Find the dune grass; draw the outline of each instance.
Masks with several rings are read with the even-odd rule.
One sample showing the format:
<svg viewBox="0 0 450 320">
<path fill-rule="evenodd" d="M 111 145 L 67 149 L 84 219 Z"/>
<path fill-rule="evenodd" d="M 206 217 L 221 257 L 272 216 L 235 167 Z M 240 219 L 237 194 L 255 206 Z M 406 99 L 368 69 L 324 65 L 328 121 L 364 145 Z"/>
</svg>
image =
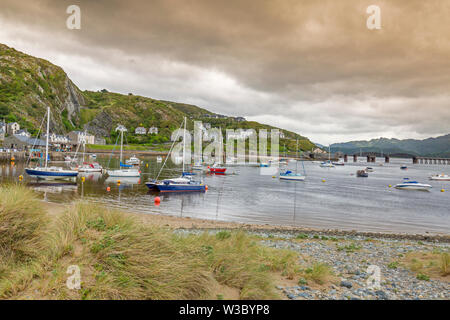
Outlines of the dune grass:
<svg viewBox="0 0 450 320">
<path fill-rule="evenodd" d="M 401 261 L 404 266 L 417 274 L 418 279 L 422 280 L 427 279 L 439 279 L 441 278 L 448 279 L 450 275 L 450 257 L 448 252 L 444 251 L 435 250 L 431 252 L 416 251 L 407 253 L 401 260 Z"/>
<path fill-rule="evenodd" d="M 81 201 L 71 206 L 61 215 L 49 217 L 31 191 L 21 186 L 12 185 L 0 187 L 0 298 L 5 299 L 194 299 L 217 298 L 217 292 L 212 292 L 218 284 L 239 290 L 240 299 L 258 299 L 279 298 L 274 290 L 273 275 L 282 274 L 290 279 L 298 274 L 297 255 L 292 252 L 263 247 L 253 238 L 241 231 L 231 232 L 223 231 L 216 234 L 204 233 L 200 235 L 179 235 L 168 229 L 141 224 L 136 217 Z M 69 289 L 66 285 L 68 268 L 75 265 L 80 268 L 81 289 Z"/>
</svg>

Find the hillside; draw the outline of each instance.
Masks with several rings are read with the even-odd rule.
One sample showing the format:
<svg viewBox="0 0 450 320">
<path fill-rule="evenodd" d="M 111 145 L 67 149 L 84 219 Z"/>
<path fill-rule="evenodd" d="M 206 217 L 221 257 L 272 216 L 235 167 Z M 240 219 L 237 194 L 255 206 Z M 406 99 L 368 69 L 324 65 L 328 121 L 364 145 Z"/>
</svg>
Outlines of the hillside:
<svg viewBox="0 0 450 320">
<path fill-rule="evenodd" d="M 442 136 L 434 138 L 430 138 L 422 140 L 408 139 L 403 140 L 382 138 L 377 139 L 373 139 L 369 141 L 353 141 L 345 143 L 338 143 L 331 146 L 334 151 L 341 151 L 350 154 L 362 152 L 374 152 L 388 154 L 406 154 L 422 156 L 450 157 L 450 134 Z"/>
<path fill-rule="evenodd" d="M 175 102 L 159 100 L 130 94 L 126 95 L 110 92 L 105 89 L 97 92 L 80 90 L 69 78 L 62 68 L 58 67 L 45 60 L 27 55 L 0 43 L 0 118 L 4 118 L 8 122 L 16 121 L 24 128 L 33 134 L 37 133 L 47 106 L 51 107 L 52 113 L 50 128 L 56 133 L 63 134 L 76 129 L 85 130 L 100 137 L 105 137 L 108 142 L 113 142 L 115 135 L 114 128 L 120 123 L 126 126 L 130 131 L 127 137 L 128 143 L 149 144 L 161 143 L 169 141 L 171 132 L 179 126 L 184 116 L 189 117 L 188 128 L 193 128 L 193 120 L 200 120 L 211 123 L 212 127 L 220 127 L 224 130 L 240 128 L 269 129 L 273 127 L 255 122 L 247 121 L 239 122 L 232 118 L 212 119 L 206 116 L 214 113 L 197 106 Z M 283 139 L 282 143 L 287 145 L 289 149 L 295 148 L 295 140 L 298 139 L 301 150 L 309 150 L 315 146 L 309 139 L 288 131 L 283 130 L 287 139 Z M 142 136 L 134 135 L 134 129 L 139 126 L 149 127 L 154 126 L 159 128 L 159 135 L 146 135 Z"/>
</svg>

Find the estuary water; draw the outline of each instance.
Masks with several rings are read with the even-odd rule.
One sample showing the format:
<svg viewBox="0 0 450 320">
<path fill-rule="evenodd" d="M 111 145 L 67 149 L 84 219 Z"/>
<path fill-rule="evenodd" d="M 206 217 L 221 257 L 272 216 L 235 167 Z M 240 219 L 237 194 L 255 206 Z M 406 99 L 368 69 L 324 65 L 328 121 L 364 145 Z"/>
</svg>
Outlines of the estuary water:
<svg viewBox="0 0 450 320">
<path fill-rule="evenodd" d="M 198 175 L 208 186 L 208 191 L 204 193 L 172 194 L 160 194 L 148 190 L 144 182 L 156 176 L 162 164 L 150 157 L 141 159 L 145 163 L 141 166 L 142 178 L 130 179 L 122 178 L 118 186 L 116 178 L 107 178 L 99 174 L 90 174 L 80 175 L 76 182 L 66 183 L 37 182 L 25 175 L 23 163 L 13 164 L 3 163 L 0 174 L 2 182 L 18 181 L 18 175 L 24 175 L 24 182 L 37 193 L 40 198 L 50 202 L 65 203 L 82 198 L 109 206 L 146 214 L 155 214 L 255 224 L 285 225 L 317 228 L 400 233 L 450 234 L 450 182 L 434 182 L 427 179 L 432 174 L 443 173 L 450 174 L 450 165 L 413 165 L 409 159 L 391 159 L 391 163 L 385 165 L 382 159 L 377 159 L 377 163 L 351 163 L 333 168 L 321 168 L 318 162 L 291 162 L 287 165 L 290 170 L 302 172 L 304 167 L 307 177 L 305 182 L 282 181 L 269 175 L 261 175 L 258 167 L 241 166 L 229 167 L 226 175 L 216 175 L 202 174 Z M 405 177 L 433 185 L 431 191 L 414 191 L 398 190 L 390 186 L 401 182 Z M 161 175 L 162 178 L 179 176 L 182 169 L 169 161 Z M 369 166 L 375 170 L 366 178 L 356 178 L 356 171 Z M 107 157 L 96 160 L 104 166 L 111 160 Z M 159 195 L 162 200 L 158 206 L 154 204 L 154 198 Z M 118 167 L 118 159 L 112 159 L 110 166 Z M 406 164 L 409 170 L 400 170 L 401 164 Z M 81 183 L 81 176 L 85 177 L 85 181 Z"/>
</svg>

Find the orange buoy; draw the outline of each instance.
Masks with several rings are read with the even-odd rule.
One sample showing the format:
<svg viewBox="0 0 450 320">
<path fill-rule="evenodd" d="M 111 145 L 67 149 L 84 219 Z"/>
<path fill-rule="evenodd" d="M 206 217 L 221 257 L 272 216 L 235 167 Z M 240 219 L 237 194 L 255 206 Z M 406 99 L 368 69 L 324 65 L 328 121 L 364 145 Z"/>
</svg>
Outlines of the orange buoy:
<svg viewBox="0 0 450 320">
<path fill-rule="evenodd" d="M 206 184 L 205 186 L 205 190 L 208 190 L 208 186 Z"/>
<path fill-rule="evenodd" d="M 117 185 L 120 186 L 120 182 L 121 184 L 120 180 L 117 180 Z"/>
<path fill-rule="evenodd" d="M 155 205 L 159 205 L 161 200 L 160 201 L 160 197 L 158 196 L 154 198 L 154 201 Z"/>
<path fill-rule="evenodd" d="M 109 186 L 106 188 L 107 192 L 110 192 L 111 188 Z"/>
</svg>

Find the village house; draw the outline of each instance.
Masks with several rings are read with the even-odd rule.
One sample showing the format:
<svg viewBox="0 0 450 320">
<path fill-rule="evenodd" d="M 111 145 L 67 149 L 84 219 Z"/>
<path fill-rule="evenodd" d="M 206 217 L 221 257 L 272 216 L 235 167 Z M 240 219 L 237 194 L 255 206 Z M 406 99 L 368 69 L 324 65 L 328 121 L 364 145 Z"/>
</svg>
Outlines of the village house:
<svg viewBox="0 0 450 320">
<path fill-rule="evenodd" d="M 90 144 L 94 144 L 95 142 L 95 136 L 84 132 L 78 131 L 73 131 L 68 134 L 68 138 L 69 138 L 71 144 L 76 145 L 82 143 Z"/>
<path fill-rule="evenodd" d="M 28 137 L 22 135 L 18 135 L 12 134 L 14 135 L 10 135 L 4 139 L 3 146 L 5 148 L 12 149 L 25 150 L 29 150 L 33 148 L 34 145 L 34 150 L 44 147 L 45 147 L 46 143 L 45 141 L 40 139 Z"/>
<path fill-rule="evenodd" d="M 149 134 L 158 134 L 158 128 L 153 126 L 149 128 L 148 133 Z"/>
<path fill-rule="evenodd" d="M 14 123 L 9 123 L 7 124 L 7 128 L 6 133 L 10 135 L 12 135 L 16 133 L 16 132 L 20 130 L 20 125 L 16 122 L 12 122 Z"/>
<path fill-rule="evenodd" d="M 137 127 L 135 130 L 135 134 L 144 135 L 148 132 L 147 131 L 146 128 L 142 127 Z"/>
<path fill-rule="evenodd" d="M 323 150 L 319 148 L 315 148 L 313 151 L 313 153 L 318 154 L 325 154 L 326 152 L 327 151 L 323 151 Z"/>
<path fill-rule="evenodd" d="M 17 135 L 24 136 L 30 138 L 31 136 L 31 134 L 26 130 L 28 129 L 20 129 L 22 130 L 18 130 L 15 134 Z"/>
<path fill-rule="evenodd" d="M 0 132 L 2 129 L 5 134 L 7 130 L 7 124 L 4 122 L 0 121 Z"/>
</svg>

